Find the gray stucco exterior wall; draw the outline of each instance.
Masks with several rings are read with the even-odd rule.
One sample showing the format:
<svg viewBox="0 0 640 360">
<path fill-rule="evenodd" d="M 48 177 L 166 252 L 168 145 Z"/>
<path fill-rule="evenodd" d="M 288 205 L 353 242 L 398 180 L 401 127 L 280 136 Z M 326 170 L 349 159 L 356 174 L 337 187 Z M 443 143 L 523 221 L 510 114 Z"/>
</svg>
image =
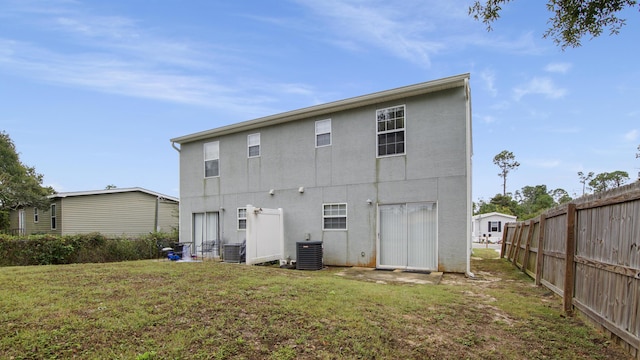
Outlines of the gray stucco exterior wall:
<svg viewBox="0 0 640 360">
<path fill-rule="evenodd" d="M 378 206 L 386 204 L 433 202 L 437 204 L 438 271 L 468 272 L 468 252 L 470 235 L 471 161 L 470 101 L 467 74 L 451 80 L 451 86 L 422 94 L 401 96 L 402 91 L 395 91 L 393 100 L 381 92 L 380 97 L 363 105 L 345 109 L 326 108 L 324 112 L 310 112 L 307 118 L 303 114 L 297 120 L 261 126 L 258 120 L 247 130 L 219 132 L 212 131 L 210 136 L 184 137 L 171 140 L 180 144 L 180 241 L 192 242 L 192 213 L 218 212 L 220 221 L 219 232 L 223 243 L 242 242 L 245 232 L 237 229 L 237 208 L 249 205 L 266 208 L 282 208 L 284 213 L 285 258 L 296 259 L 296 241 L 303 241 L 307 233 L 311 240 L 322 240 L 325 265 L 376 267 L 378 234 Z M 405 154 L 383 157 L 376 157 L 376 110 L 404 104 L 406 116 Z M 323 203 L 347 203 L 347 230 L 322 230 Z M 204 143 L 219 141 L 220 177 L 204 178 Z M 315 147 L 315 121 L 331 118 L 331 146 Z M 260 133 L 260 157 L 247 157 L 247 134 Z"/>
</svg>

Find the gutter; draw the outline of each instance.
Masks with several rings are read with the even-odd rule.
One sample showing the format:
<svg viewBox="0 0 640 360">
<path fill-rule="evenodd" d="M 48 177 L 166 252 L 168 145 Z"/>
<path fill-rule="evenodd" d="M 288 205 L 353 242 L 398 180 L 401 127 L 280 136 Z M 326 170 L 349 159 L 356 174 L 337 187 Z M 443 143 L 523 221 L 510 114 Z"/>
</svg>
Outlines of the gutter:
<svg viewBox="0 0 640 360">
<path fill-rule="evenodd" d="M 175 141 L 172 141 L 171 144 L 174 149 L 178 152 L 179 152 L 180 154 L 181 150 L 178 146 L 177 148 Z"/>
</svg>

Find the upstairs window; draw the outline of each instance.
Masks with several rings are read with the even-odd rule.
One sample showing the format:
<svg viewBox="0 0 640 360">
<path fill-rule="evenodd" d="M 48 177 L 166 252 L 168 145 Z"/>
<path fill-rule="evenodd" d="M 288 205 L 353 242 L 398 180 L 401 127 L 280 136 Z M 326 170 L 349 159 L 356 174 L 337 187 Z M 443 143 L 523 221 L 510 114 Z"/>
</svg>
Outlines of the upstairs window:
<svg viewBox="0 0 640 360">
<path fill-rule="evenodd" d="M 240 230 L 246 230 L 246 222 L 247 216 L 246 218 L 247 212 L 246 214 L 247 210 L 246 208 L 238 208 L 237 213 L 237 229 Z"/>
<path fill-rule="evenodd" d="M 405 106 L 401 105 L 384 109 L 376 110 L 377 134 L 377 156 L 381 157 L 393 155 L 400 155 L 405 153 Z"/>
<path fill-rule="evenodd" d="M 205 177 L 215 177 L 219 176 L 219 141 L 213 141 L 215 142 L 204 143 L 204 157 Z"/>
<path fill-rule="evenodd" d="M 260 156 L 260 133 L 255 133 L 257 134 L 251 134 L 247 136 L 248 156 L 250 158 L 252 157 L 256 157 Z"/>
<path fill-rule="evenodd" d="M 327 146 L 331 145 L 331 119 L 327 119 L 325 120 L 315 121 L 315 127 L 316 147 L 320 147 Z"/>
<path fill-rule="evenodd" d="M 347 203 L 339 203 L 337 204 L 323 204 L 323 230 L 347 230 Z"/>
</svg>

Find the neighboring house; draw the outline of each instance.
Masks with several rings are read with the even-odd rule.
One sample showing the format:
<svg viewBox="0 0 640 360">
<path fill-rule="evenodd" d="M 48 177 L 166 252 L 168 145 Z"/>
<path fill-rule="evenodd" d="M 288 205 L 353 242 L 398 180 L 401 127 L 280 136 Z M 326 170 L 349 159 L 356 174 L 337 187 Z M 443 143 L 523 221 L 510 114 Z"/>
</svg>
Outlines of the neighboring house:
<svg viewBox="0 0 640 360">
<path fill-rule="evenodd" d="M 514 222 L 518 219 L 516 216 L 495 212 L 480 214 L 472 217 L 472 236 L 474 242 L 480 242 L 485 240 L 494 243 L 502 240 L 504 225 L 509 222 Z"/>
<path fill-rule="evenodd" d="M 40 209 L 28 207 L 12 211 L 10 220 L 12 229 L 18 229 L 13 232 L 25 235 L 36 234 L 55 234 L 59 235 L 78 234 L 96 232 L 109 236 L 117 236 L 126 235 L 133 236 L 147 234 L 156 231 L 170 232 L 178 227 L 178 211 L 179 199 L 140 188 L 115 188 L 106 190 L 56 193 L 50 196 L 52 202 L 49 209 Z"/>
<path fill-rule="evenodd" d="M 247 205 L 263 208 L 283 209 L 284 237 L 283 258 L 296 259 L 297 241 L 322 241 L 324 265 L 469 272 L 471 200 L 471 115 L 469 74 L 455 76 L 287 112 L 171 139 L 172 144 L 180 153 L 180 241 L 193 243 L 196 253 L 204 243 L 238 243 L 246 239 Z"/>
</svg>

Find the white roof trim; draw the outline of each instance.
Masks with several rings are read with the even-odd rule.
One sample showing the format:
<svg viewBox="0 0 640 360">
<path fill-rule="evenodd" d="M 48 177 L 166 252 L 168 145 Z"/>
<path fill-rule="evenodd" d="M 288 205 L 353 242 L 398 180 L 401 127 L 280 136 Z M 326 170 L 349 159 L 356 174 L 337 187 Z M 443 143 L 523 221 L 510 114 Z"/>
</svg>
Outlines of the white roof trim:
<svg viewBox="0 0 640 360">
<path fill-rule="evenodd" d="M 471 218 L 476 219 L 486 218 L 492 216 L 496 216 L 508 218 L 513 219 L 517 219 L 517 216 L 505 214 L 504 213 L 492 212 L 491 213 L 487 213 L 475 215 Z"/>
<path fill-rule="evenodd" d="M 337 101 L 291 111 L 233 124 L 171 139 L 172 143 L 182 144 L 249 130 L 267 126 L 274 125 L 316 116 L 321 116 L 330 113 L 368 105 L 385 101 L 391 101 L 399 99 L 443 90 L 451 88 L 467 86 L 470 75 L 468 73 L 454 76 L 370 94 Z"/>
<path fill-rule="evenodd" d="M 143 188 L 137 187 L 132 188 L 118 188 L 99 190 L 88 191 L 68 192 L 62 192 L 54 194 L 49 196 L 49 198 L 61 198 L 92 195 L 107 194 L 129 192 L 140 192 L 148 194 L 160 198 L 177 202 L 179 202 L 179 199 L 171 196 L 152 191 Z"/>
</svg>

